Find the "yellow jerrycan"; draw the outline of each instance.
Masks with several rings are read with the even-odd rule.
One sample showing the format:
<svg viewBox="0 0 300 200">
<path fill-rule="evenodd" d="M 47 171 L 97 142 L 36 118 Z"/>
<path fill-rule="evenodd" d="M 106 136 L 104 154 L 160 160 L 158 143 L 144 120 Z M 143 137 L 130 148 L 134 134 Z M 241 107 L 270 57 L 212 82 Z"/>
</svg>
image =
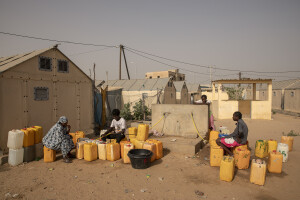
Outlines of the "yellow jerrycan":
<svg viewBox="0 0 300 200">
<path fill-rule="evenodd" d="M 220 166 L 224 153 L 223 147 L 222 149 L 220 146 L 218 146 L 212 147 L 211 145 L 210 150 L 210 166 Z"/>
<path fill-rule="evenodd" d="M 107 156 L 107 160 L 112 161 L 119 160 L 120 158 L 120 145 L 117 143 L 110 143 L 106 144 L 106 150 Z"/>
<path fill-rule="evenodd" d="M 138 129 L 136 128 L 138 127 L 132 127 L 128 128 L 129 139 L 134 138 L 136 138 Z"/>
<path fill-rule="evenodd" d="M 106 154 L 107 156 L 106 149 L 106 143 L 104 142 L 100 143 L 98 145 L 98 156 L 100 160 L 106 160 L 107 159 Z"/>
<path fill-rule="evenodd" d="M 86 144 L 86 142 L 84 141 L 80 141 L 82 142 L 78 142 L 76 145 L 76 158 L 79 159 L 84 159 L 84 144 Z"/>
<path fill-rule="evenodd" d="M 77 133 L 70 133 L 68 134 L 72 136 L 72 140 L 74 144 L 75 147 L 77 143 L 76 134 Z"/>
<path fill-rule="evenodd" d="M 84 160 L 89 161 L 93 161 L 97 159 L 97 153 L 98 155 L 97 148 L 97 144 L 93 143 L 85 143 L 84 146 Z"/>
<path fill-rule="evenodd" d="M 289 152 L 292 151 L 293 147 L 293 144 L 294 138 L 290 136 L 282 136 L 281 139 L 281 143 L 284 143 L 288 145 L 289 147 Z"/>
<path fill-rule="evenodd" d="M 247 169 L 249 168 L 250 158 L 250 151 L 247 149 L 236 148 L 234 152 L 233 151 L 234 155 L 235 165 L 238 169 Z"/>
<path fill-rule="evenodd" d="M 139 124 L 138 126 L 138 130 L 137 134 L 136 139 L 140 141 L 146 141 L 148 139 L 149 133 L 149 125 L 147 124 Z"/>
<path fill-rule="evenodd" d="M 216 143 L 216 139 L 218 139 L 219 133 L 218 131 L 210 131 L 209 136 L 209 142 L 210 146 L 218 146 Z"/>
<path fill-rule="evenodd" d="M 33 143 L 37 144 L 42 142 L 43 134 L 43 128 L 40 126 L 34 126 L 31 128 L 35 129 L 35 133 L 34 140 L 35 142 Z"/>
<path fill-rule="evenodd" d="M 24 132 L 23 143 L 23 147 L 26 147 L 34 145 L 34 134 L 35 134 L 33 129 L 29 128 L 25 128 L 20 130 L 23 132 Z"/>
<path fill-rule="evenodd" d="M 264 185 L 265 181 L 266 171 L 266 164 L 264 160 L 258 159 L 253 159 L 251 164 L 250 177 L 250 182 L 259 185 Z"/>
<path fill-rule="evenodd" d="M 272 152 L 270 152 L 267 166 L 269 172 L 272 173 L 280 173 L 282 172 L 282 168 L 283 156 L 280 152 L 276 152 L 276 150 Z"/>
<path fill-rule="evenodd" d="M 222 161 L 221 159 L 220 170 L 220 180 L 221 180 L 225 181 L 230 182 L 233 180 L 234 176 L 234 171 L 235 169 L 234 158 L 230 156 L 223 156 Z"/>
<path fill-rule="evenodd" d="M 49 162 L 54 162 L 56 159 L 56 151 L 48 148 L 44 146 L 44 162 L 48 163 Z"/>
<path fill-rule="evenodd" d="M 124 158 L 124 145 L 127 144 L 131 144 L 131 142 L 129 141 L 120 141 L 121 154 L 121 158 Z"/>
<path fill-rule="evenodd" d="M 123 161 L 126 165 L 126 163 L 131 163 L 130 159 L 127 154 L 128 154 L 128 153 L 131 149 L 135 149 L 134 148 L 133 144 L 129 143 L 125 143 L 127 144 L 124 144 L 124 152 Z"/>
<path fill-rule="evenodd" d="M 258 140 L 256 141 L 255 150 L 255 156 L 261 158 L 263 158 L 268 156 L 268 144 L 266 140 Z"/>
<path fill-rule="evenodd" d="M 153 143 L 144 143 L 143 148 L 144 149 L 150 150 L 153 154 L 151 158 L 151 162 L 155 161 L 156 157 L 156 145 Z"/>
<path fill-rule="evenodd" d="M 275 150 L 276 152 L 277 148 L 277 144 L 278 145 L 276 140 L 274 140 L 270 139 L 269 141 L 268 139 L 268 153 L 273 152 Z"/>
<path fill-rule="evenodd" d="M 156 159 L 159 159 L 163 157 L 163 145 L 161 141 L 153 139 L 149 139 L 145 141 L 148 143 L 154 143 L 156 146 Z"/>
</svg>

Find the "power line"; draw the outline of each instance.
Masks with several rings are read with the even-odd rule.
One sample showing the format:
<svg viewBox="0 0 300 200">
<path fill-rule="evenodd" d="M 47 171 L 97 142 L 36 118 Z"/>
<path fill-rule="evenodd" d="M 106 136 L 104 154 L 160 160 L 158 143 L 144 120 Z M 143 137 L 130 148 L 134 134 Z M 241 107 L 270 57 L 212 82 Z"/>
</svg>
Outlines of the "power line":
<svg viewBox="0 0 300 200">
<path fill-rule="evenodd" d="M 172 65 L 156 60 L 152 58 L 150 58 L 148 57 L 135 52 L 128 49 L 126 50 L 132 53 L 140 56 L 145 58 L 156 62 L 161 64 L 169 66 L 174 68 L 181 69 L 181 70 L 190 72 L 204 75 L 209 75 L 209 74 L 197 72 L 191 70 L 183 69 L 185 68 L 180 68 L 176 66 Z"/>
<path fill-rule="evenodd" d="M 97 50 L 88 51 L 86 52 L 78 53 L 70 55 L 68 56 L 72 56 L 79 55 L 89 53 L 103 51 L 104 50 L 111 49 L 111 47 L 106 47 L 108 48 L 105 48 Z"/>
<path fill-rule="evenodd" d="M 130 50 L 141 53 L 155 57 L 170 61 L 179 63 L 194 66 L 196 66 L 209 69 L 210 67 L 208 66 L 196 64 L 180 61 L 163 57 L 161 56 L 156 55 L 142 51 L 138 50 L 125 46 L 124 47 L 128 50 Z M 214 67 L 214 69 L 226 71 L 232 71 L 241 72 L 258 73 L 291 73 L 300 72 L 300 71 L 291 71 L 273 72 L 275 71 L 269 72 L 252 71 L 244 71 L 232 69 L 220 68 Z"/>
<path fill-rule="evenodd" d="M 56 42 L 66 43 L 79 45 L 92 46 L 96 46 L 100 47 L 99 46 L 111 48 L 117 48 L 117 46 L 109 45 L 98 44 L 86 43 L 77 42 L 61 40 L 52 39 L 36 37 L 32 36 L 23 35 L 11 33 L 3 32 L 0 31 L 0 34 L 4 34 L 7 35 L 20 37 L 34 39 L 47 41 Z"/>
</svg>

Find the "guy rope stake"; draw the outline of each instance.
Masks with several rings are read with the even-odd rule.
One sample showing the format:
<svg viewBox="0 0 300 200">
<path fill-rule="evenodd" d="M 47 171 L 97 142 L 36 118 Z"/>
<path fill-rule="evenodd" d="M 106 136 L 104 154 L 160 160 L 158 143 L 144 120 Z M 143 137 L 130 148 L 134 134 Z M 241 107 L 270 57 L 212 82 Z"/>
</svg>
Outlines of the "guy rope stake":
<svg viewBox="0 0 300 200">
<path fill-rule="evenodd" d="M 193 117 L 193 113 L 191 113 L 191 117 L 193 122 L 193 124 L 199 136 L 204 142 L 204 143 L 208 143 L 207 142 L 200 134 L 197 128 Z"/>
</svg>

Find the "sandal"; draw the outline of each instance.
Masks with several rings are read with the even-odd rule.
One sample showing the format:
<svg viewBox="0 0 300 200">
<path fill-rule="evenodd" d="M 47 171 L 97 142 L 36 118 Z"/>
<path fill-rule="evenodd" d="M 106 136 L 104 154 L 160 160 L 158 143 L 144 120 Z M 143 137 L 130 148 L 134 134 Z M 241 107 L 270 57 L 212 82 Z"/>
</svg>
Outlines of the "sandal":
<svg viewBox="0 0 300 200">
<path fill-rule="evenodd" d="M 76 156 L 70 153 L 68 153 L 67 156 L 69 158 L 76 158 Z"/>
<path fill-rule="evenodd" d="M 64 156 L 63 159 L 64 162 L 67 163 L 72 163 L 72 162 L 69 158 L 68 156 Z"/>
</svg>

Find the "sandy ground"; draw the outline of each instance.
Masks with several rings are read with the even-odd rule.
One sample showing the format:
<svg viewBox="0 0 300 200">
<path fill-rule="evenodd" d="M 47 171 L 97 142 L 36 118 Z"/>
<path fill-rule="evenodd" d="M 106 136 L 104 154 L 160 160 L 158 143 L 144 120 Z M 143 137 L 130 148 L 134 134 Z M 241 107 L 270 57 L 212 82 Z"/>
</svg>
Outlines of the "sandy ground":
<svg viewBox="0 0 300 200">
<path fill-rule="evenodd" d="M 205 146 L 195 157 L 186 158 L 186 156 L 165 151 L 165 157 L 152 163 L 150 168 L 142 170 L 133 169 L 130 164 L 123 164 L 121 159 L 114 162 L 98 160 L 91 162 L 75 159 L 72 164 L 64 164 L 60 156 L 56 162 L 50 163 L 44 163 L 43 160 L 32 162 L 15 167 L 11 167 L 7 164 L 0 166 L 0 199 L 11 199 L 4 196 L 8 193 L 20 195 L 16 198 L 23 199 L 99 199 L 216 199 L 228 199 L 232 200 L 245 199 L 269 200 L 300 199 L 300 188 L 299 190 L 300 178 L 299 168 L 300 160 L 300 135 L 294 139 L 294 150 L 289 153 L 289 158 L 288 162 L 283 164 L 283 170 L 282 174 L 273 174 L 267 173 L 266 182 L 264 186 L 253 185 L 249 182 L 250 170 L 236 170 L 236 175 L 232 182 L 219 181 L 219 167 L 209 167 L 209 147 Z M 292 130 L 300 133 L 300 118 L 278 114 L 274 114 L 273 120 L 255 120 L 245 119 L 249 129 L 249 140 L 253 158 L 255 141 L 259 139 L 271 139 L 280 140 L 283 131 L 286 133 Z M 215 122 L 217 126 L 221 125 L 229 127 L 230 131 L 234 129 L 235 125 L 232 120 L 221 120 Z M 199 195 L 202 191 L 204 195 Z"/>
</svg>

